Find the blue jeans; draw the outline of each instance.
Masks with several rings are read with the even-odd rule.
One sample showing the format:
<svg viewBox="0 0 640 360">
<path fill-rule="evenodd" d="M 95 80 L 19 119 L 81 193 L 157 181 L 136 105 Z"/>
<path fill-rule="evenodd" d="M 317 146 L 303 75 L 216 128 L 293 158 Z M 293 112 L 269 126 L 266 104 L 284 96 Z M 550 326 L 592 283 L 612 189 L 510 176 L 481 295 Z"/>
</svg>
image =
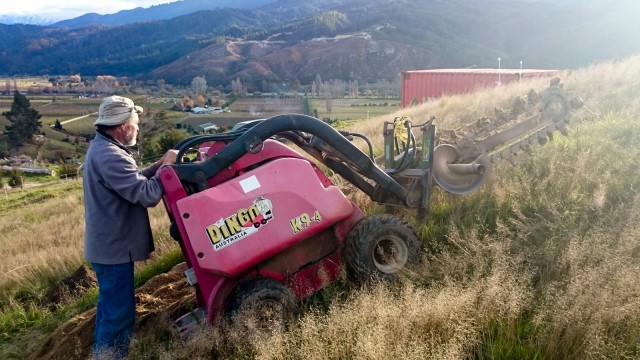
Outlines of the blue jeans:
<svg viewBox="0 0 640 360">
<path fill-rule="evenodd" d="M 135 301 L 134 278 L 134 262 L 110 265 L 91 263 L 96 273 L 99 287 L 99 293 L 96 314 L 94 340 L 94 358 L 107 357 L 111 359 L 116 358 L 126 358 L 135 323 Z"/>
</svg>

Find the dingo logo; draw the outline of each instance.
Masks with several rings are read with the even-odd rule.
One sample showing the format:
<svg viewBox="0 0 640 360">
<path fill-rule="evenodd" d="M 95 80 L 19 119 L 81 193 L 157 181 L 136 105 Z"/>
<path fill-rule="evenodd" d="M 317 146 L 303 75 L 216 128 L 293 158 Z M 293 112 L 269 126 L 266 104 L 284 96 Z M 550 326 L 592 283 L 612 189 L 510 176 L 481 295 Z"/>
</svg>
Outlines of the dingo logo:
<svg viewBox="0 0 640 360">
<path fill-rule="evenodd" d="M 272 201 L 259 196 L 250 207 L 246 208 L 240 209 L 234 214 L 223 219 L 223 217 L 215 223 L 205 228 L 210 239 L 215 251 L 218 251 L 238 241 L 259 231 L 260 227 L 268 223 L 273 218 Z"/>
</svg>

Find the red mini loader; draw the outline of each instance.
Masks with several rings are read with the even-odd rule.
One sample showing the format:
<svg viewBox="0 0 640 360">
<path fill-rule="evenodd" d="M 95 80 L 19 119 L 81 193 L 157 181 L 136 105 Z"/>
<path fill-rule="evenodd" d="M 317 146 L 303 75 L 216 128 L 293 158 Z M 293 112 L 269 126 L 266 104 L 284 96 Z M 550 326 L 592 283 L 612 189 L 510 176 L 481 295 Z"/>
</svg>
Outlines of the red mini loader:
<svg viewBox="0 0 640 360">
<path fill-rule="evenodd" d="M 166 192 L 164 201 L 171 223 L 171 236 L 180 243 L 188 268 L 185 274 L 189 283 L 195 287 L 198 309 L 177 321 L 178 329 L 185 334 L 200 320 L 213 324 L 222 319 L 239 322 L 245 313 L 258 311 L 257 318 L 281 326 L 296 315 L 298 300 L 306 298 L 339 278 L 344 263 L 348 276 L 357 281 L 365 281 L 372 277 L 392 277 L 408 265 L 417 263 L 420 258 L 420 243 L 413 229 L 404 221 L 390 215 L 365 216 L 359 208 L 343 194 L 310 158 L 345 178 L 378 202 L 389 204 L 427 209 L 431 177 L 430 166 L 414 170 L 403 186 L 349 141 L 355 134 L 339 132 L 319 119 L 291 113 L 249 124 L 247 128 L 223 134 L 195 136 L 177 144 L 179 162 L 161 170 L 160 177 Z M 289 141 L 312 156 L 306 158 L 285 144 Z M 433 129 L 430 123 L 422 127 L 431 132 L 426 141 L 433 141 Z M 431 162 L 427 153 L 424 161 Z"/>
<path fill-rule="evenodd" d="M 391 277 L 420 259 L 420 242 L 407 223 L 390 215 L 365 216 L 331 181 L 311 159 L 348 181 L 376 202 L 390 206 L 417 208 L 418 218 L 425 219 L 428 215 L 432 179 L 445 190 L 459 195 L 481 188 L 489 176 L 492 162 L 502 159 L 511 159 L 519 152 L 530 152 L 533 143 L 545 144 L 556 131 L 565 133 L 572 109 L 582 106 L 582 98 L 570 100 L 559 79 L 553 78 L 544 92 L 529 91 L 526 98 L 516 97 L 511 111 L 496 111 L 496 120 L 484 118 L 442 135 L 436 148 L 433 118 L 421 125 L 413 125 L 406 117 L 384 123 L 384 170 L 376 165 L 371 144 L 366 137 L 356 133 L 339 132 L 318 119 L 304 115 L 290 114 L 250 123 L 230 133 L 189 138 L 177 145 L 179 159 L 192 150 L 196 155 L 161 170 L 160 176 L 166 192 L 164 202 L 171 221 L 171 235 L 179 242 L 188 265 L 187 279 L 196 289 L 198 310 L 178 320 L 180 331 L 189 331 L 197 318 L 206 318 L 210 324 L 226 318 L 239 325 L 253 315 L 270 323 L 283 325 L 296 314 L 297 300 L 305 298 L 338 279 L 344 263 L 348 277 L 363 282 L 372 277 Z M 368 155 L 351 143 L 354 137 L 363 138 L 369 146 Z M 276 139 L 286 140 L 311 156 L 305 157 Z M 423 133 L 420 145 L 413 132 L 416 127 Z"/>
<path fill-rule="evenodd" d="M 166 191 L 164 201 L 171 223 L 171 234 L 180 244 L 188 266 L 187 279 L 196 289 L 198 310 L 178 320 L 178 327 L 183 333 L 191 329 L 197 318 L 206 318 L 210 324 L 226 317 L 237 323 L 252 316 L 240 316 L 253 312 L 266 323 L 284 324 L 295 315 L 297 300 L 307 297 L 340 278 L 343 263 L 348 276 L 357 281 L 365 281 L 372 277 L 392 277 L 406 267 L 420 261 L 420 243 L 414 231 L 406 222 L 390 215 L 365 216 L 322 171 L 311 159 L 349 182 L 380 204 L 416 208 L 418 219 L 427 219 L 433 178 L 444 190 L 458 194 L 468 193 L 481 187 L 488 178 L 493 161 L 512 158 L 518 152 L 530 152 L 533 143 L 545 144 L 557 130 L 565 134 L 572 108 L 581 107 L 582 99 L 569 100 L 558 78 L 553 78 L 548 89 L 539 94 L 532 90 L 525 99 L 517 97 L 511 112 L 496 111 L 496 120 L 484 118 L 461 128 L 440 139 L 436 148 L 433 118 L 421 125 L 413 125 L 406 117 L 384 123 L 384 170 L 375 164 L 371 145 L 367 138 L 359 134 L 338 131 L 316 118 L 297 114 L 282 115 L 248 124 L 230 133 L 195 136 L 177 144 L 178 160 L 191 151 L 197 154 L 161 170 L 160 177 Z M 363 138 L 369 145 L 369 155 L 350 142 L 356 137 Z M 286 140 L 311 156 L 306 157 L 284 144 Z M 417 128 L 422 133 L 420 145 L 412 130 Z"/>
</svg>

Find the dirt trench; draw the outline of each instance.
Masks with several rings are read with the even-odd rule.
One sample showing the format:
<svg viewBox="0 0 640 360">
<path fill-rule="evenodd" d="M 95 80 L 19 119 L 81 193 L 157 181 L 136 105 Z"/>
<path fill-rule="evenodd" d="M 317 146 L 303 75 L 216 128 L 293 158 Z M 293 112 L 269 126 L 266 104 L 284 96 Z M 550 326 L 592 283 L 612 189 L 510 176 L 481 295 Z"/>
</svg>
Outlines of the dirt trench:
<svg viewBox="0 0 640 360">
<path fill-rule="evenodd" d="M 176 319 L 181 315 L 187 312 L 189 308 L 195 304 L 195 291 L 186 282 L 183 273 L 186 269 L 186 263 L 181 263 L 166 273 L 156 276 L 136 290 L 136 324 L 134 337 L 143 338 L 151 335 L 157 326 Z M 51 360 L 90 359 L 93 339 L 95 316 L 95 307 L 83 313 L 76 316 L 58 327 L 27 359 L 32 360 Z"/>
</svg>

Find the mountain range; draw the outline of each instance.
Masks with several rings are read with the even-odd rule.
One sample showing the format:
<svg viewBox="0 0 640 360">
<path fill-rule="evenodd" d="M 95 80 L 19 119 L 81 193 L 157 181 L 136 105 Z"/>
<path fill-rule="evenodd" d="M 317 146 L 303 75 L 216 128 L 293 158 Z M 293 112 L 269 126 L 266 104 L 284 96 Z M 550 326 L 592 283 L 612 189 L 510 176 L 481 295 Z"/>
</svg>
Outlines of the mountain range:
<svg viewBox="0 0 640 360">
<path fill-rule="evenodd" d="M 640 12 L 640 2 L 629 0 L 554 1 L 458 0 L 306 0 L 266 0 L 228 1 L 183 0 L 167 4 L 124 11 L 109 15 L 88 14 L 46 26 L 0 24 L 0 75 L 64 75 L 79 74 L 83 76 L 112 75 L 148 80 L 164 79 L 167 83 L 188 84 L 196 76 L 204 76 L 210 86 L 227 85 L 235 78 L 258 89 L 266 83 L 311 82 L 318 75 L 325 79 L 350 79 L 365 82 L 383 79 L 394 80 L 404 70 L 441 68 L 496 67 L 499 57 L 503 68 L 517 68 L 521 60 L 526 68 L 575 68 L 604 60 L 622 58 L 640 52 L 640 43 L 635 38 L 640 26 L 635 18 Z"/>
</svg>

